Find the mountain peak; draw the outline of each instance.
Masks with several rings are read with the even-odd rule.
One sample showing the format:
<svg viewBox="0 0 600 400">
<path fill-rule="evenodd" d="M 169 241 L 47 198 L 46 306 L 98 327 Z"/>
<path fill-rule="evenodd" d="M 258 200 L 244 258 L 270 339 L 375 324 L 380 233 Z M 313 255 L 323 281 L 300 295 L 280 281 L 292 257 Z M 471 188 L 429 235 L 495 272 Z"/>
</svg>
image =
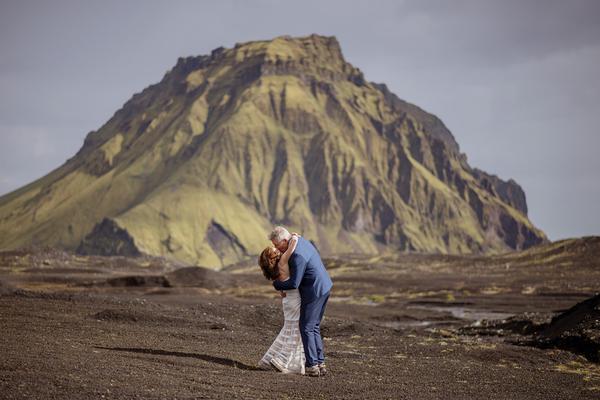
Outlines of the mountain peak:
<svg viewBox="0 0 600 400">
<path fill-rule="evenodd" d="M 232 48 L 220 47 L 213 49 L 208 56 L 204 55 L 180 58 L 171 72 L 186 75 L 195 70 L 204 68 L 209 65 L 245 70 L 239 74 L 244 74 L 250 79 L 263 75 L 295 74 L 299 76 L 317 76 L 321 79 L 333 81 L 338 80 L 352 80 L 365 83 L 362 72 L 344 60 L 339 42 L 335 36 L 324 36 L 313 34 L 304 37 L 279 36 L 271 40 L 261 40 L 238 43 Z"/>
<path fill-rule="evenodd" d="M 257 41 L 253 41 L 242 43 L 237 43 L 234 48 L 234 51 L 251 54 L 264 54 L 267 61 L 274 62 L 278 60 L 286 61 L 291 60 L 299 60 L 303 58 L 322 58 L 337 62 L 345 62 L 342 53 L 340 45 L 335 36 L 324 36 L 316 34 L 302 37 L 293 37 L 288 35 L 278 36 L 271 40 Z"/>
</svg>

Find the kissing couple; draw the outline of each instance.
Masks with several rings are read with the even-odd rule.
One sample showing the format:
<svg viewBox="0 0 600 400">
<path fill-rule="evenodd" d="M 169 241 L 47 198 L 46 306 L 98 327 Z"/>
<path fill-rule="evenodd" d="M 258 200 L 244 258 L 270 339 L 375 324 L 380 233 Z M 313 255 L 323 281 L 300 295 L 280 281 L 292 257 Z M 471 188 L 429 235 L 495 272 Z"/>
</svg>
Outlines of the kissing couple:
<svg viewBox="0 0 600 400">
<path fill-rule="evenodd" d="M 273 229 L 269 237 L 273 245 L 264 249 L 259 258 L 259 264 L 265 277 L 273 282 L 274 289 L 281 291 L 284 325 L 276 338 L 259 363 L 262 366 L 273 367 L 284 373 L 295 373 L 317 377 L 327 374 L 322 338 L 320 332 L 320 325 L 333 284 L 317 250 L 313 244 L 298 234 L 290 234 L 286 228 L 278 226 Z"/>
</svg>

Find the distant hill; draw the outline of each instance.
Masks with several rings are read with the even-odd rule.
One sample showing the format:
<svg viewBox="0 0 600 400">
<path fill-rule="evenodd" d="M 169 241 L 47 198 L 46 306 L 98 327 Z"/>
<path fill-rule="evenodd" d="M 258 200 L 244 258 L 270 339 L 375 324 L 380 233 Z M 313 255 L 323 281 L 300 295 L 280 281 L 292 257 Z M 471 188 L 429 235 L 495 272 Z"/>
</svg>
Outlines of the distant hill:
<svg viewBox="0 0 600 400">
<path fill-rule="evenodd" d="M 273 224 L 285 224 L 318 243 L 321 253 L 369 253 L 386 249 L 446 253 L 500 252 L 511 249 L 523 249 L 548 240 L 528 219 L 525 194 L 518 184 L 470 167 L 451 133 L 438 118 L 392 94 L 385 85 L 368 82 L 359 69 L 346 62 L 336 38 L 314 35 L 299 38 L 283 37 L 215 49 L 210 55 L 181 58 L 160 82 L 135 95 L 99 129 L 89 133 L 77 154 L 48 175 L 0 198 L 0 249 L 11 249 L 31 245 L 51 245 L 90 254 L 158 255 L 213 268 L 231 264 L 257 254 L 268 242 L 265 238 Z"/>
</svg>

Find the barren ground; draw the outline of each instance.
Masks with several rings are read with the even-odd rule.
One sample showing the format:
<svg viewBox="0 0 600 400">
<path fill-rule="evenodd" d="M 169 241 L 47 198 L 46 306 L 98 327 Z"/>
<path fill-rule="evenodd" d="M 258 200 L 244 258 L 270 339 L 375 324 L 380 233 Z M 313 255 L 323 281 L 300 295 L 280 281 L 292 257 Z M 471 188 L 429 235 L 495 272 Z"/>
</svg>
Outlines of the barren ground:
<svg viewBox="0 0 600 400">
<path fill-rule="evenodd" d="M 371 258 L 345 255 L 325 261 L 335 283 L 323 326 L 329 375 L 320 378 L 286 375 L 254 367 L 283 324 L 279 298 L 254 265 L 239 265 L 220 272 L 194 268 L 181 269 L 161 260 L 94 257 L 83 257 L 48 249 L 0 253 L 0 399 L 153 398 L 261 399 L 265 398 L 322 399 L 596 399 L 600 397 L 600 366 L 577 354 L 562 349 L 540 349 L 516 344 L 510 339 L 492 335 L 465 334 L 462 328 L 531 311 L 542 320 L 574 305 L 600 291 L 599 239 L 592 238 L 559 247 L 499 257 L 458 257 L 427 255 L 401 255 Z"/>
</svg>

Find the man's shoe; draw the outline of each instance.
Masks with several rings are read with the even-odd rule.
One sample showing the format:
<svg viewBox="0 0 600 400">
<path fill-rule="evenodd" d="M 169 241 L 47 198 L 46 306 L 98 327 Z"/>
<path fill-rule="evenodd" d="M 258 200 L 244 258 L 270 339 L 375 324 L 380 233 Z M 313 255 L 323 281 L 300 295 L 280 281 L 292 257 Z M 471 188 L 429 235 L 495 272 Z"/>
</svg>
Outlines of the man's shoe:
<svg viewBox="0 0 600 400">
<path fill-rule="evenodd" d="M 320 375 L 320 370 L 318 365 L 314 365 L 316 366 L 306 367 L 305 370 L 305 374 L 312 377 L 319 377 Z"/>
<path fill-rule="evenodd" d="M 319 372 L 320 370 L 320 375 L 323 376 L 327 374 L 328 372 L 326 368 L 326 367 L 325 363 L 320 363 L 322 364 L 318 364 Z"/>
</svg>

